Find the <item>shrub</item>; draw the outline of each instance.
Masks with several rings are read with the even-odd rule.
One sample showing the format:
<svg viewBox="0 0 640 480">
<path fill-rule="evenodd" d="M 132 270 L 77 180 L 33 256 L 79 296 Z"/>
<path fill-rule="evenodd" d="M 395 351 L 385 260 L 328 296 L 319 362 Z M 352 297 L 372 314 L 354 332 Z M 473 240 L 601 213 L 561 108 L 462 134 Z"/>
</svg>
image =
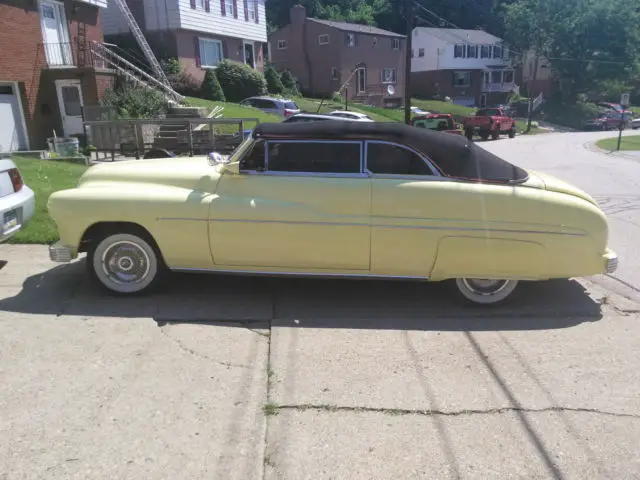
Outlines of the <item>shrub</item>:
<svg viewBox="0 0 640 480">
<path fill-rule="evenodd" d="M 268 64 L 264 71 L 264 75 L 266 82 L 268 92 L 274 94 L 278 95 L 284 93 L 285 88 L 277 71 L 273 65 Z"/>
<path fill-rule="evenodd" d="M 114 110 L 119 118 L 155 118 L 166 113 L 168 107 L 168 103 L 164 96 L 158 91 L 145 87 L 133 85 L 131 83 L 118 81 L 113 89 L 107 89 L 104 94 L 101 104 Z"/>
<path fill-rule="evenodd" d="M 267 89 L 265 79 L 263 75 L 249 66 L 238 62 L 227 60 L 223 60 L 217 67 L 216 75 L 224 93 L 226 100 L 232 102 L 238 102 L 248 97 L 265 94 Z"/>
<path fill-rule="evenodd" d="M 215 72 L 213 69 L 208 69 L 205 74 L 205 76 L 200 89 L 200 97 L 208 100 L 219 101 L 225 102 L 225 96 L 222 89 Z"/>
<path fill-rule="evenodd" d="M 161 68 L 162 68 L 166 75 L 175 75 L 181 73 L 181 69 L 179 61 L 177 58 L 165 58 L 160 61 Z"/>
<path fill-rule="evenodd" d="M 285 92 L 290 95 L 298 95 L 299 93 L 297 86 L 297 82 L 295 77 L 293 75 L 289 70 L 286 69 L 281 72 L 281 83 L 283 84 Z"/>
<path fill-rule="evenodd" d="M 182 72 L 175 74 L 167 75 L 171 88 L 178 93 L 185 96 L 196 96 L 200 90 L 200 86 L 192 75 Z"/>
</svg>

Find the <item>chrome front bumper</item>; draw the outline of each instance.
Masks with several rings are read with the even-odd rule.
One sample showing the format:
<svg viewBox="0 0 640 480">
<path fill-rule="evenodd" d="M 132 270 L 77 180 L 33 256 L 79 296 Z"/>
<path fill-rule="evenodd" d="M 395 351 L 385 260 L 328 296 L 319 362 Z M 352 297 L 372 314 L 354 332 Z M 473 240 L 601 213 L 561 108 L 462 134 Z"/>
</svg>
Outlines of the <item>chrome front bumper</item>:
<svg viewBox="0 0 640 480">
<path fill-rule="evenodd" d="M 69 262 L 77 256 L 73 250 L 60 244 L 61 243 L 56 243 L 49 246 L 49 254 L 50 258 L 53 262 L 64 263 Z"/>
<path fill-rule="evenodd" d="M 617 270 L 619 261 L 616 253 L 611 250 L 607 250 L 603 257 L 605 261 L 605 273 L 609 274 L 613 273 Z"/>
</svg>

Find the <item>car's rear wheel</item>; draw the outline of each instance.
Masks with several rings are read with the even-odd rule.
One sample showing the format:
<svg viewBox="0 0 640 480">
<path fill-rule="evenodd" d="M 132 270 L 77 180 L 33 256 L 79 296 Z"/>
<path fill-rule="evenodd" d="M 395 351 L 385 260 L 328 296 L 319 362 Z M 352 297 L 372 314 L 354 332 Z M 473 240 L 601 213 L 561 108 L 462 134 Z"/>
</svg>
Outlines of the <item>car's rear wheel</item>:
<svg viewBox="0 0 640 480">
<path fill-rule="evenodd" d="M 505 300 L 514 290 L 518 284 L 518 280 L 496 280 L 486 279 L 464 278 L 460 278 L 456 280 L 456 286 L 459 292 L 467 302 L 485 305 L 494 304 Z"/>
<path fill-rule="evenodd" d="M 497 140 L 499 138 L 500 132 L 500 125 L 496 125 L 495 129 L 492 131 L 491 136 L 493 140 Z"/>
<path fill-rule="evenodd" d="M 469 129 L 465 130 L 465 136 L 468 140 L 472 140 L 473 138 L 473 131 Z"/>
<path fill-rule="evenodd" d="M 152 240 L 145 235 L 134 233 L 113 233 L 105 235 L 91 246 L 88 252 L 87 265 L 91 274 L 102 286 L 111 292 L 122 295 L 128 295 L 151 291 L 159 282 L 164 266 L 161 258 Z"/>
<path fill-rule="evenodd" d="M 514 124 L 508 132 L 508 137 L 511 139 L 515 137 L 516 135 L 516 129 Z"/>
</svg>

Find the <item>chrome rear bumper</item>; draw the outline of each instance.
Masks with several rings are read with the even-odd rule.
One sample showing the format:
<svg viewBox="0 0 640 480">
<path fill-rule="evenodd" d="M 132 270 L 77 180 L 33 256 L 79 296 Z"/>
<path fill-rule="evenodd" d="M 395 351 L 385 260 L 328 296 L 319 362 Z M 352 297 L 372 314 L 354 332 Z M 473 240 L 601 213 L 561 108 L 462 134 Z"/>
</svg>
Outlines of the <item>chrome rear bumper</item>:
<svg viewBox="0 0 640 480">
<path fill-rule="evenodd" d="M 603 257 L 605 261 L 605 273 L 609 274 L 613 273 L 617 270 L 619 261 L 616 253 L 611 250 L 607 250 L 607 251 Z"/>
<path fill-rule="evenodd" d="M 59 243 L 54 244 L 49 246 L 49 254 L 50 258 L 53 262 L 64 263 L 69 262 L 77 256 L 70 248 L 64 246 Z"/>
</svg>

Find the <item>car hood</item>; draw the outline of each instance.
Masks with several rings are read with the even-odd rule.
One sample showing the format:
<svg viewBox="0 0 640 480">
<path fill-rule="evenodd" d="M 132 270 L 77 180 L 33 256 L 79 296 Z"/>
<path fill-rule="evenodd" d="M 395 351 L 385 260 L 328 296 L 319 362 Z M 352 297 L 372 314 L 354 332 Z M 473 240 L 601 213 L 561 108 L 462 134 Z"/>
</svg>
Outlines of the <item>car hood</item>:
<svg viewBox="0 0 640 480">
<path fill-rule="evenodd" d="M 210 181 L 219 178 L 219 173 L 216 167 L 210 163 L 208 157 L 204 156 L 196 157 L 179 157 L 160 159 L 135 160 L 101 164 L 91 167 L 80 179 L 78 187 L 87 187 L 98 186 L 113 182 L 146 183 L 161 185 L 166 185 L 194 189 L 202 179 Z"/>
<path fill-rule="evenodd" d="M 530 176 L 529 180 L 525 183 L 529 186 L 546 189 L 545 190 L 569 195 L 580 198 L 596 206 L 598 206 L 597 202 L 588 194 L 582 190 L 566 182 L 548 174 L 529 170 L 528 172 Z"/>
</svg>

